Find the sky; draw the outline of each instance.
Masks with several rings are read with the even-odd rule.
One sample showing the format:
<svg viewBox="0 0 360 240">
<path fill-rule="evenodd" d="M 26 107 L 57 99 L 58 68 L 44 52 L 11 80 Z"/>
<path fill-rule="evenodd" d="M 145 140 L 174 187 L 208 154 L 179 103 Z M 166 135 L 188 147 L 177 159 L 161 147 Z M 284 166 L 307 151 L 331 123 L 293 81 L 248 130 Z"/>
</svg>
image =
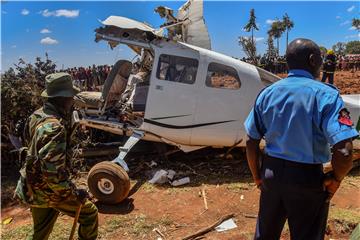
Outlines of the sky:
<svg viewBox="0 0 360 240">
<path fill-rule="evenodd" d="M 15 1 L 1 1 L 1 71 L 5 71 L 21 58 L 28 62 L 33 62 L 37 56 L 44 57 L 46 51 L 50 58 L 61 68 L 108 64 L 113 64 L 119 59 L 132 59 L 135 55 L 126 45 L 119 45 L 112 51 L 104 40 L 95 44 L 94 29 L 101 26 L 100 20 L 104 20 L 111 15 L 123 16 L 147 23 L 157 29 L 164 21 L 154 12 L 154 8 L 161 5 L 177 10 L 185 1 L 158 1 L 154 2 L 142 1 L 130 1 L 105 2 L 95 1 L 90 2 L 80 1 L 53 2 Z M 338 42 L 346 42 L 360 39 L 359 33 L 351 27 L 351 20 L 355 17 L 359 18 L 359 9 L 360 5 L 358 1 L 322 1 L 318 2 L 308 1 L 269 1 L 263 2 L 255 1 L 204 1 L 204 16 L 211 40 L 212 50 L 231 56 L 241 58 L 245 55 L 238 43 L 238 36 L 251 36 L 242 30 L 249 18 L 249 13 L 251 8 L 255 9 L 256 20 L 260 30 L 255 32 L 258 51 L 263 54 L 266 49 L 267 30 L 269 29 L 271 22 L 287 13 L 294 22 L 295 26 L 289 33 L 289 41 L 299 37 L 312 39 L 319 45 L 328 48 Z M 285 33 L 280 42 L 280 54 L 284 53 L 286 45 Z"/>
</svg>

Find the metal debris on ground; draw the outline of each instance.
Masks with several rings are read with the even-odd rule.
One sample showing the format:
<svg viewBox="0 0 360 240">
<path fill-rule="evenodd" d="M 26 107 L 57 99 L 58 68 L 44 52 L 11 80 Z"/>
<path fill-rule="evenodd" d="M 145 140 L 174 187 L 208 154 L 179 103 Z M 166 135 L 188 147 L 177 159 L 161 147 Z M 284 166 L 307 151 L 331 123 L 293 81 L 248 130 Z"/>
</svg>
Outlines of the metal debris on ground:
<svg viewBox="0 0 360 240">
<path fill-rule="evenodd" d="M 203 186 L 202 190 L 202 194 L 204 202 L 204 209 L 207 210 L 208 210 L 208 207 L 206 195 L 205 189 Z"/>
<path fill-rule="evenodd" d="M 203 229 L 202 229 L 195 233 L 187 236 L 181 239 L 184 240 L 193 240 L 200 236 L 201 236 L 213 230 L 218 226 L 225 221 L 234 217 L 234 214 L 228 214 L 228 215 L 221 217 L 218 221 L 207 227 Z"/>
<path fill-rule="evenodd" d="M 229 230 L 236 228 L 237 228 L 237 226 L 233 219 L 231 219 L 233 218 L 229 219 L 221 223 L 219 226 L 215 227 L 215 229 L 217 232 L 221 232 Z"/>
<path fill-rule="evenodd" d="M 176 174 L 177 173 L 173 170 L 168 170 L 160 169 L 155 172 L 153 176 L 149 181 L 149 183 L 154 184 L 163 184 L 167 182 L 170 182 L 170 184 L 174 186 L 173 183 L 175 182 L 175 184 L 179 184 L 180 185 L 175 185 L 177 186 L 184 184 L 186 184 L 181 182 L 183 181 L 187 182 L 186 181 L 188 180 L 183 180 L 181 179 L 171 182 L 173 180 Z M 190 182 L 190 178 L 188 181 Z M 177 182 L 175 181 L 180 181 L 180 182 Z"/>
<path fill-rule="evenodd" d="M 149 183 L 154 184 L 162 184 L 168 182 L 168 176 L 167 178 L 168 172 L 168 171 L 161 169 L 157 171 L 156 171 L 153 177 L 149 181 Z"/>
<path fill-rule="evenodd" d="M 175 180 L 170 184 L 173 186 L 179 186 L 184 185 L 190 183 L 190 179 L 189 177 L 185 177 L 177 180 Z"/>
</svg>

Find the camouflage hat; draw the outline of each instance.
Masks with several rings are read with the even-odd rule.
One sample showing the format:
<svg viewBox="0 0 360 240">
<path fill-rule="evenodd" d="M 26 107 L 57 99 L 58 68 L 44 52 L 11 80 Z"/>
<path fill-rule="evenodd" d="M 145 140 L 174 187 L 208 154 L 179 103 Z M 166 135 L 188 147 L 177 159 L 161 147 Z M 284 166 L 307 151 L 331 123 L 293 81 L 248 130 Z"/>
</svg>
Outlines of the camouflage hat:
<svg viewBox="0 0 360 240">
<path fill-rule="evenodd" d="M 45 81 L 46 89 L 42 92 L 41 96 L 44 97 L 72 97 L 76 95 L 79 91 L 79 89 L 74 86 L 73 87 L 72 78 L 68 73 L 60 72 L 61 73 L 56 73 L 47 75 L 45 79 Z"/>
</svg>

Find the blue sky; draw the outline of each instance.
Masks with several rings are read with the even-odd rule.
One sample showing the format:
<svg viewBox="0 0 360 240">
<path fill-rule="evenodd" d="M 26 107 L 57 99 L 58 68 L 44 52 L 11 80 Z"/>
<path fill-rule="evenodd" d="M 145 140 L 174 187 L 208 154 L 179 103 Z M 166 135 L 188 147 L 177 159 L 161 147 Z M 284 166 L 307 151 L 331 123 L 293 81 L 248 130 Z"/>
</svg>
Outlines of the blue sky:
<svg viewBox="0 0 360 240">
<path fill-rule="evenodd" d="M 6 70 L 21 57 L 30 62 L 34 61 L 36 56 L 44 56 L 45 52 L 57 63 L 58 67 L 87 66 L 94 64 L 112 64 L 118 59 L 129 59 L 135 55 L 125 46 L 118 46 L 115 50 L 111 50 L 105 42 L 94 43 L 94 29 L 101 25 L 97 20 L 103 20 L 112 15 L 124 16 L 149 23 L 157 29 L 164 21 L 152 10 L 157 6 L 164 5 L 177 10 L 185 1 L 173 1 L 139 2 L 135 1 L 127 2 L 86 2 L 82 1 L 76 2 L 17 2 L 9 1 L 1 4 L 1 70 Z M 238 37 L 251 35 L 241 30 L 248 20 L 250 8 L 254 8 L 261 31 L 256 32 L 258 52 L 263 53 L 266 48 L 265 43 L 270 22 L 276 18 L 281 18 L 286 12 L 294 22 L 296 27 L 290 32 L 290 40 L 299 37 L 310 38 L 319 44 L 328 48 L 337 42 L 344 42 L 360 39 L 357 31 L 351 28 L 351 19 L 359 16 L 359 2 L 344 1 L 314 2 L 309 1 L 295 2 L 280 1 L 252 2 L 240 1 L 236 2 L 204 1 L 204 15 L 211 39 L 213 50 L 235 57 L 244 57 L 243 53 L 237 42 Z M 280 43 L 280 50 L 282 54 L 285 49 L 285 34 Z"/>
</svg>

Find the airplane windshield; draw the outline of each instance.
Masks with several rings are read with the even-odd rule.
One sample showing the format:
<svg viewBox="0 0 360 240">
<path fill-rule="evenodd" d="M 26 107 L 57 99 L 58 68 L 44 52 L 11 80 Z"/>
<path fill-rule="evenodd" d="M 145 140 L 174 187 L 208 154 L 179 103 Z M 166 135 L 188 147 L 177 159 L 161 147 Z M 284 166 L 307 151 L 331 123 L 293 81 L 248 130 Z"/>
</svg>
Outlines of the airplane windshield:
<svg viewBox="0 0 360 240">
<path fill-rule="evenodd" d="M 276 82 L 281 79 L 280 77 L 261 68 L 257 67 L 256 68 L 260 76 L 261 81 L 267 86 L 272 84 Z"/>
</svg>

